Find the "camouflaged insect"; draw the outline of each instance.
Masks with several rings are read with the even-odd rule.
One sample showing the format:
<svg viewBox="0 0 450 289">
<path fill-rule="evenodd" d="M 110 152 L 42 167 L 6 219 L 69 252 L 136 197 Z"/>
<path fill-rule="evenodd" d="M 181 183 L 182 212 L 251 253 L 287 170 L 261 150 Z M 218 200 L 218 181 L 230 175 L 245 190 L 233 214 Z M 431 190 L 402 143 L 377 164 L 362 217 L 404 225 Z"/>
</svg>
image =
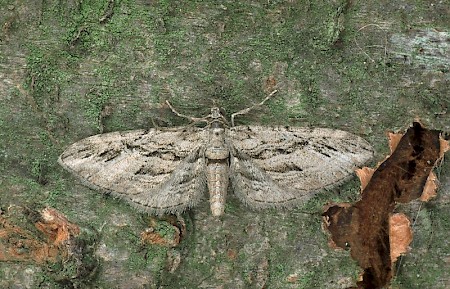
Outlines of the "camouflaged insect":
<svg viewBox="0 0 450 289">
<path fill-rule="evenodd" d="M 361 166 L 374 155 L 371 146 L 362 138 L 344 131 L 322 128 L 247 126 L 234 126 L 234 116 L 246 113 L 255 106 L 236 113 L 232 115 L 232 127 L 229 126 L 217 107 L 211 109 L 211 114 L 203 118 L 191 118 L 178 113 L 168 104 L 177 115 L 188 118 L 195 122 L 204 121 L 208 124 L 202 128 L 192 126 L 161 129 L 138 130 L 106 133 L 89 137 L 73 144 L 66 149 L 59 158 L 59 163 L 90 187 L 124 199 L 140 210 L 153 214 L 179 213 L 198 204 L 208 190 L 211 212 L 215 217 L 224 214 L 225 201 L 230 182 L 233 193 L 244 203 L 254 209 L 277 207 L 287 207 L 300 204 L 306 201 L 319 191 L 338 185 L 352 175 L 355 168 Z M 258 105 L 262 105 L 272 94 Z"/>
</svg>

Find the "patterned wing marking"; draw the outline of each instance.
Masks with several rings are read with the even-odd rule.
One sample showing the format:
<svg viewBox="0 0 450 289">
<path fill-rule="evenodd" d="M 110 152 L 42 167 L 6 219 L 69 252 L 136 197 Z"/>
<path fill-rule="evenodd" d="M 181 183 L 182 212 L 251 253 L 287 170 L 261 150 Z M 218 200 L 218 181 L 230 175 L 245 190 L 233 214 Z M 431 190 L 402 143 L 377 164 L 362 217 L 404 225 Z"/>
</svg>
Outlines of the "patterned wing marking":
<svg viewBox="0 0 450 289">
<path fill-rule="evenodd" d="M 59 163 L 66 169 L 81 179 L 83 183 L 92 188 L 124 199 L 142 211 L 158 215 L 166 213 L 180 212 L 197 204 L 206 190 L 205 163 L 203 156 L 204 144 L 204 131 L 192 127 L 188 129 L 176 129 L 163 131 L 154 129 L 123 132 L 116 132 L 92 136 L 75 143 L 67 148 L 59 158 Z"/>
<path fill-rule="evenodd" d="M 232 179 L 231 181 L 236 195 L 245 203 L 254 208 L 282 207 L 305 202 L 317 192 L 338 185 L 353 175 L 354 169 L 362 165 L 372 158 L 373 154 L 372 147 L 362 138 L 344 131 L 319 128 L 311 129 L 305 128 L 272 127 L 250 126 L 238 126 L 230 129 L 229 134 L 230 141 L 234 149 L 231 161 Z"/>
</svg>

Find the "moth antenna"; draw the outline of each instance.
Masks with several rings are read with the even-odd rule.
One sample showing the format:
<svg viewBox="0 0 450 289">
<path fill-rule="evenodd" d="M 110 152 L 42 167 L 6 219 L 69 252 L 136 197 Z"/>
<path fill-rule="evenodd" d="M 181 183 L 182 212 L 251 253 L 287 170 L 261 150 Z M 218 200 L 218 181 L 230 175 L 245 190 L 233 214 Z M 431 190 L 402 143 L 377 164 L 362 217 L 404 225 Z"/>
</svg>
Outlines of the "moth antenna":
<svg viewBox="0 0 450 289">
<path fill-rule="evenodd" d="M 265 105 L 263 104 L 274 96 L 278 91 L 279 90 L 275 90 L 273 91 L 259 103 L 254 105 L 250 107 L 239 111 L 232 114 L 231 117 L 231 124 L 234 128 L 234 120 L 235 116 L 239 115 L 243 115 L 247 113 L 253 109 L 260 106 Z"/>
<path fill-rule="evenodd" d="M 160 128 L 158 124 L 157 125 L 155 121 L 154 120 L 152 116 L 150 119 L 153 126 L 155 128 L 159 129 Z"/>
<path fill-rule="evenodd" d="M 226 127 L 230 127 L 230 125 L 227 119 L 222 115 L 221 114 L 221 118 Z"/>
<path fill-rule="evenodd" d="M 208 120 L 207 119 L 211 116 L 209 115 L 203 118 L 198 118 L 189 116 L 182 114 L 175 110 L 175 109 L 170 103 L 167 99 L 166 102 L 166 103 L 174 114 L 180 117 L 188 119 L 193 122 L 208 122 Z"/>
</svg>

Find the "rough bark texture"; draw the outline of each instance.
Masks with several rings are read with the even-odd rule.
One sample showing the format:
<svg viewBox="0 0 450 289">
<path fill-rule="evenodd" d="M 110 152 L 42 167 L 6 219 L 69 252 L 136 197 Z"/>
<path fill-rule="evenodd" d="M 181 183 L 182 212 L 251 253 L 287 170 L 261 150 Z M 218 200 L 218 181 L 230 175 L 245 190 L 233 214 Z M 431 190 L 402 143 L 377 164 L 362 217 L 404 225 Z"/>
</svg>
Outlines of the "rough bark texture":
<svg viewBox="0 0 450 289">
<path fill-rule="evenodd" d="M 385 131 L 406 128 L 414 118 L 420 118 L 427 127 L 449 131 L 450 6 L 448 1 L 61 1 L 0 1 L 0 209 L 10 223 L 32 232 L 34 224 L 15 213 L 14 206 L 27 207 L 37 211 L 47 206 L 55 208 L 80 227 L 93 258 L 99 261 L 98 273 L 85 280 L 76 274 L 80 264 L 69 268 L 67 263 L 41 265 L 30 262 L 0 262 L 0 288 L 344 288 L 355 284 L 359 269 L 346 253 L 328 249 L 327 237 L 320 229 L 322 207 L 325 203 L 351 201 L 360 193 L 356 180 L 336 190 L 323 193 L 300 208 L 288 211 L 273 210 L 253 212 L 230 196 L 222 218 L 211 217 L 207 203 L 183 215 L 188 230 L 176 248 L 142 244 L 140 235 L 148 225 L 148 218 L 123 202 L 103 196 L 82 186 L 56 163 L 58 156 L 70 143 L 100 132 L 186 124 L 185 120 L 174 116 L 164 102 L 167 98 L 182 114 L 205 116 L 213 105 L 221 107 L 227 115 L 259 102 L 275 87 L 280 92 L 264 107 L 236 119 L 237 123 L 272 125 L 318 126 L 342 129 L 362 136 L 374 146 L 379 160 L 386 154 Z M 397 261 L 394 288 L 448 288 L 450 265 L 450 164 L 445 159 L 437 174 L 442 185 L 437 198 L 423 205 L 414 202 L 400 206 L 414 221 L 414 238 L 410 254 Z M 171 225 L 156 226 L 162 237 L 173 234 Z"/>
</svg>

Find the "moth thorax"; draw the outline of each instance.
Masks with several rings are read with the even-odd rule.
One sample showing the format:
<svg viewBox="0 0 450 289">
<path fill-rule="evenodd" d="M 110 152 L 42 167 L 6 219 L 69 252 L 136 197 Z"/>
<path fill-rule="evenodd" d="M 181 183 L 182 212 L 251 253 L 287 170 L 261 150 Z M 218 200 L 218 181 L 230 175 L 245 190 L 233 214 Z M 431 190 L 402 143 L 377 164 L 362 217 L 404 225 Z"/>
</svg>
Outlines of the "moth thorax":
<svg viewBox="0 0 450 289">
<path fill-rule="evenodd" d="M 214 122 L 211 127 L 209 141 L 205 153 L 205 157 L 211 160 L 226 160 L 229 156 L 229 151 L 225 143 L 225 137 L 224 128 L 220 126 L 224 124 Z"/>
<path fill-rule="evenodd" d="M 229 156 L 229 150 L 225 147 L 208 147 L 205 151 L 205 157 L 209 160 L 226 160 Z"/>
</svg>

